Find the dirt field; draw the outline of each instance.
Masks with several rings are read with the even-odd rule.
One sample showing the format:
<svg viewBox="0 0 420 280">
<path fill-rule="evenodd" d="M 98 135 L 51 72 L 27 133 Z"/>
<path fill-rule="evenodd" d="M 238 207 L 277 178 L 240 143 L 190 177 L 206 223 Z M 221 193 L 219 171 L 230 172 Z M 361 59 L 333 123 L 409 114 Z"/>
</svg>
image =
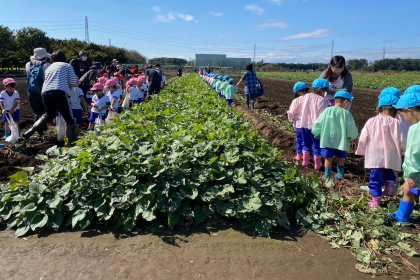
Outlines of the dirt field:
<svg viewBox="0 0 420 280">
<path fill-rule="evenodd" d="M 372 279 L 372 276 L 360 273 L 354 268 L 356 262 L 348 249 L 331 249 L 329 243 L 316 234 L 311 233 L 307 234 L 299 228 L 289 231 L 274 232 L 271 239 L 256 237 L 254 232 L 243 231 L 234 224 L 227 224 L 214 228 L 202 226 L 188 228 L 179 228 L 165 235 L 158 235 L 145 232 L 134 233 L 128 236 L 120 232 L 110 232 L 109 229 L 93 226 L 84 231 L 42 231 L 24 238 L 14 239 L 14 231 L 4 229 L 5 225 L 0 225 L 0 279 L 242 279 Z M 35 139 L 29 143 L 14 150 L 3 148 L 0 152 L 0 181 L 6 181 L 8 176 L 16 172 L 15 166 L 36 166 L 42 163 L 35 159 L 36 154 L 43 153 L 51 146 L 57 144 L 53 135 L 43 140 Z M 240 101 L 236 101 L 235 106 L 272 145 L 284 150 L 284 157 L 291 162 L 294 155 L 294 137 L 290 133 L 280 130 L 257 111 L 248 110 Z M 270 79 L 262 79 L 266 92 L 262 98 L 259 107 L 286 120 L 286 112 L 293 98 L 292 89 L 294 82 Z M 351 111 L 360 130 L 367 119 L 375 115 L 378 91 L 357 88 L 354 93 L 356 98 Z M 21 110 L 23 131 L 33 124 L 33 118 L 26 97 L 24 79 L 17 79 L 18 87 L 22 100 Z M 350 154 L 350 163 L 347 174 L 353 184 L 367 180 L 364 176 L 363 160 Z M 298 167 L 303 174 L 312 173 L 314 169 Z M 376 279 L 396 279 L 392 276 L 381 276 Z M 399 279 L 417 279 L 412 277 L 399 277 Z M 415 259 L 411 261 L 417 265 L 419 261 Z"/>
</svg>

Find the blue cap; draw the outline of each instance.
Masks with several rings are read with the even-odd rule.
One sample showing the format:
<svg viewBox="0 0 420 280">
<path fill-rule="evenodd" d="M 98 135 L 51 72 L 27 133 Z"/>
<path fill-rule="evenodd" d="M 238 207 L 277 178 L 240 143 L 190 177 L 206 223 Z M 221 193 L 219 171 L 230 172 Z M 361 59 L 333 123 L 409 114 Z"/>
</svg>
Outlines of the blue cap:
<svg viewBox="0 0 420 280">
<path fill-rule="evenodd" d="M 347 99 L 352 101 L 353 99 L 354 101 L 354 98 L 351 93 L 350 93 L 346 91 L 339 91 L 335 94 L 334 98 L 338 98 L 339 97 Z"/>
<path fill-rule="evenodd" d="M 388 87 L 381 91 L 381 92 L 378 98 L 380 98 L 384 95 L 393 95 L 397 97 L 398 98 L 402 95 L 401 91 L 399 89 L 392 87 Z"/>
<path fill-rule="evenodd" d="M 103 68 L 100 62 L 94 62 L 94 64 L 90 67 L 92 68 L 96 68 L 100 70 L 104 69 Z"/>
<path fill-rule="evenodd" d="M 398 97 L 392 94 L 384 94 L 379 96 L 379 100 L 378 107 L 385 106 L 389 106 L 397 104 L 398 100 Z"/>
<path fill-rule="evenodd" d="M 314 88 L 328 88 L 330 87 L 330 83 L 325 79 L 317 79 L 313 81 L 312 86 Z"/>
<path fill-rule="evenodd" d="M 293 90 L 294 94 L 295 93 L 304 89 L 305 89 L 309 87 L 305 84 L 307 83 L 302 82 L 298 82 L 294 85 Z"/>
<path fill-rule="evenodd" d="M 420 85 L 414 85 L 412 86 L 411 86 L 405 90 L 404 94 L 419 93 L 420 93 Z"/>
<path fill-rule="evenodd" d="M 229 78 L 229 83 L 233 83 L 234 81 L 235 80 L 231 78 L 230 80 Z"/>
<path fill-rule="evenodd" d="M 410 108 L 418 106 L 420 106 L 420 92 L 417 92 L 413 93 L 406 93 L 402 96 L 399 99 L 397 103 L 394 107 L 398 109 L 403 109 Z M 407 92 L 408 88 L 406 91 Z"/>
<path fill-rule="evenodd" d="M 218 76 L 218 79 L 223 79 L 225 77 L 221 76 Z"/>
<path fill-rule="evenodd" d="M 224 77 L 224 80 L 226 80 L 230 79 L 230 76 L 228 75 Z"/>
</svg>

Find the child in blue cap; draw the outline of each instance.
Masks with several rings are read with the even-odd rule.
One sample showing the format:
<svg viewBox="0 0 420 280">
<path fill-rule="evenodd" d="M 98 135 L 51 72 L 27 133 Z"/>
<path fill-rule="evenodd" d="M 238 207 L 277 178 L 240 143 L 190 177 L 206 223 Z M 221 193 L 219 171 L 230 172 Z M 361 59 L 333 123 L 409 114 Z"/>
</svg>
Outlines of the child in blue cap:
<svg viewBox="0 0 420 280">
<path fill-rule="evenodd" d="M 410 218 L 414 208 L 414 194 L 419 195 L 420 191 L 417 189 L 420 184 L 420 146 L 418 143 L 418 139 L 420 136 L 420 85 L 416 85 L 408 88 L 398 101 L 396 106 L 395 106 L 399 114 L 405 118 L 408 122 L 412 124 L 409 129 L 404 164 L 403 162 L 403 167 L 405 182 L 402 187 L 404 191 L 403 199 L 401 201 L 398 211 L 386 214 L 389 215 L 395 220 L 402 223 L 410 222 Z"/>
<path fill-rule="evenodd" d="M 225 89 L 229 86 L 229 82 L 230 76 L 226 75 L 228 76 L 223 77 L 223 81 L 225 81 L 220 85 L 221 95 L 222 98 L 225 98 L 225 94 L 224 93 Z"/>
<path fill-rule="evenodd" d="M 358 147 L 355 153 L 365 157 L 365 168 L 370 169 L 370 179 L 368 187 L 372 196 L 372 200 L 368 202 L 368 206 L 372 208 L 380 206 L 382 195 L 387 196 L 395 196 L 395 190 L 394 186 L 396 179 L 396 171 L 401 171 L 402 155 L 405 150 L 406 142 L 401 127 L 401 122 L 395 118 L 397 111 L 393 105 L 397 104 L 398 99 L 395 95 L 389 94 L 379 96 L 378 115 L 368 120 L 363 129 L 359 138 L 359 142 Z M 385 186 L 385 191 L 382 193 L 382 186 Z"/>
<path fill-rule="evenodd" d="M 358 131 L 353 116 L 348 110 L 354 97 L 348 91 L 338 91 L 334 97 L 335 105 L 326 109 L 317 120 L 312 130 L 314 136 L 321 139 L 320 141 L 321 153 L 325 158 L 325 173 L 322 179 L 327 179 L 331 177 L 332 169 L 332 163 L 335 156 L 338 165 L 336 178 L 340 180 L 344 178 L 344 161 L 347 156 L 350 141 L 356 139 L 358 135 Z"/>
<path fill-rule="evenodd" d="M 293 121 L 293 126 L 295 130 L 296 140 L 296 155 L 294 159 L 299 161 L 303 159 L 303 152 L 302 154 L 303 142 L 301 132 L 301 110 L 294 110 L 303 102 L 299 99 L 304 95 L 309 92 L 309 87 L 303 82 L 299 82 L 294 85 L 293 90 L 295 96 L 289 109 L 287 112 L 289 121 Z"/>
<path fill-rule="evenodd" d="M 227 103 L 230 107 L 234 99 L 235 94 L 238 90 L 238 87 L 234 86 L 233 87 L 234 79 L 230 79 L 228 80 L 229 84 L 225 89 L 224 91 L 224 95 Z"/>
<path fill-rule="evenodd" d="M 217 93 L 220 98 L 221 96 L 221 86 L 223 83 L 223 78 L 225 77 L 221 76 L 218 76 L 217 78 L 218 80 L 215 85 L 215 88 Z"/>
</svg>

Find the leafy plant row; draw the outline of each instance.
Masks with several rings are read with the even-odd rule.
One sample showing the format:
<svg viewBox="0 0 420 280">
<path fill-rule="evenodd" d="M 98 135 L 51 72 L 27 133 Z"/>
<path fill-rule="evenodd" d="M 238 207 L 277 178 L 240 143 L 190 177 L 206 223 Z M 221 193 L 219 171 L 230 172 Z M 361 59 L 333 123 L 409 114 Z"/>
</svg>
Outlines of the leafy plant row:
<svg viewBox="0 0 420 280">
<path fill-rule="evenodd" d="M 238 113 L 218 98 L 198 76 L 190 74 L 169 85 L 160 95 L 124 114 L 111 125 L 105 127 L 99 135 L 91 134 L 78 142 L 77 146 L 70 148 L 50 148 L 47 152 L 48 156 L 41 156 L 46 162 L 41 171 L 30 176 L 24 170 L 12 176 L 9 184 L 0 185 L 0 218 L 7 222 L 9 228 L 17 227 L 16 236 L 21 236 L 31 230 L 47 227 L 57 228 L 64 225 L 83 229 L 95 222 L 102 222 L 131 232 L 136 226 L 145 225 L 149 228 L 159 229 L 192 223 L 197 224 L 216 221 L 226 217 L 239 219 L 243 228 L 255 228 L 262 236 L 268 236 L 273 226 L 289 227 L 289 218 L 295 216 L 297 209 L 303 209 L 310 204 L 316 193 L 316 183 L 301 177 L 296 170 L 280 158 L 281 153 L 270 145 L 242 119 Z"/>
</svg>

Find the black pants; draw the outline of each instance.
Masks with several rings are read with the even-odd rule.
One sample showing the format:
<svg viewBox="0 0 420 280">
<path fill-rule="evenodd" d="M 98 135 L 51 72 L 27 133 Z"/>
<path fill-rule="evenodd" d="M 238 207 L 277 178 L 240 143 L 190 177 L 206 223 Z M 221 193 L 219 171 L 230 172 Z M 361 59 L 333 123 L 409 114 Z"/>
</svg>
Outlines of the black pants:
<svg viewBox="0 0 420 280">
<path fill-rule="evenodd" d="M 45 108 L 41 94 L 30 94 L 28 91 L 28 100 L 31 108 L 35 116 L 35 121 L 37 121 L 45 112 Z"/>
<path fill-rule="evenodd" d="M 67 95 L 64 91 L 58 90 L 53 90 L 51 91 L 43 92 L 42 97 L 46 110 L 44 116 L 47 116 L 48 121 L 52 121 L 56 116 L 56 111 L 59 111 L 64 119 L 67 125 L 74 125 L 75 123 L 69 101 Z"/>
<path fill-rule="evenodd" d="M 150 95 L 154 94 L 158 94 L 160 90 L 160 85 L 162 84 L 158 83 L 151 83 L 148 88 L 148 92 Z"/>
</svg>

